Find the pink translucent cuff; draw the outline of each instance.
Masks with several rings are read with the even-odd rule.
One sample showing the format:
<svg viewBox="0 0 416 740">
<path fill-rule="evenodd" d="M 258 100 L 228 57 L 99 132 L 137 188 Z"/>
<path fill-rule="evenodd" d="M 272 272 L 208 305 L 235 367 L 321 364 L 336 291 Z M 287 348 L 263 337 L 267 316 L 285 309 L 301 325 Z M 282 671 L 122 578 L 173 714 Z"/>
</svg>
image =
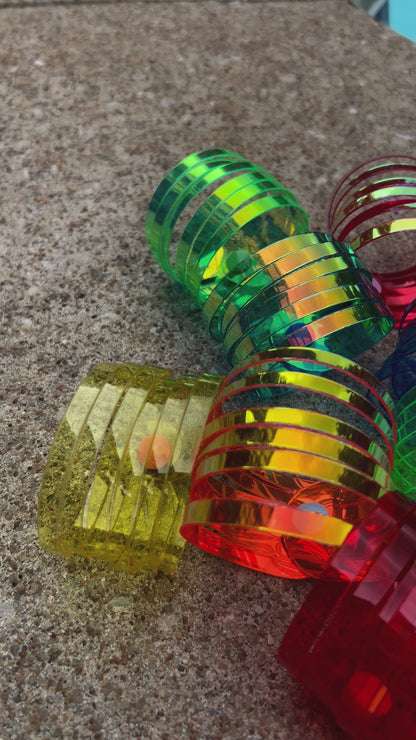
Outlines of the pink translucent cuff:
<svg viewBox="0 0 416 740">
<path fill-rule="evenodd" d="M 379 249 L 385 245 L 388 246 L 392 261 L 392 269 L 384 272 L 373 270 L 374 285 L 379 289 L 384 300 L 390 309 L 398 325 L 405 309 L 416 296 L 416 262 L 403 269 L 397 270 L 397 265 L 400 261 L 400 251 L 402 247 L 409 249 L 414 245 L 416 226 L 416 159 L 411 157 L 396 155 L 389 157 L 381 157 L 370 160 L 351 170 L 340 182 L 336 188 L 330 204 L 328 216 L 328 228 L 333 237 L 339 240 L 348 242 L 355 251 L 373 244 Z M 407 317 L 407 322 L 416 316 L 416 310 Z"/>
</svg>

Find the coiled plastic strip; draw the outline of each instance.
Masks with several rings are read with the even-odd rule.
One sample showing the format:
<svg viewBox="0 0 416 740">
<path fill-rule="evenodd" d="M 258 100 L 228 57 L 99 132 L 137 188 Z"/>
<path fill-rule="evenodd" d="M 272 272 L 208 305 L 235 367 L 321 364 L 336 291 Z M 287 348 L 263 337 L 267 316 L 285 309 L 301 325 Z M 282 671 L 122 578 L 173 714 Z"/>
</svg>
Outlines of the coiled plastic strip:
<svg viewBox="0 0 416 740">
<path fill-rule="evenodd" d="M 152 198 L 146 220 L 146 236 L 151 251 L 168 274 L 185 285 L 200 307 L 211 332 L 216 339 L 224 342 L 230 363 L 234 365 L 254 352 L 281 345 L 311 345 L 353 356 L 361 353 L 384 337 L 394 325 L 391 315 L 371 281 L 371 277 L 351 248 L 326 234 L 306 233 L 308 224 L 306 215 L 293 195 L 269 174 L 238 155 L 224 150 L 209 150 L 188 156 L 165 177 Z"/>
<path fill-rule="evenodd" d="M 345 535 L 345 523 L 354 524 L 373 508 L 376 499 L 392 486 L 391 475 L 396 431 L 394 405 L 386 390 L 370 373 L 346 358 L 311 348 L 287 347 L 258 354 L 236 367 L 223 382 L 209 416 L 192 475 L 191 503 L 187 508 L 181 532 L 185 538 L 205 549 L 238 563 L 241 552 L 242 564 L 277 575 L 298 578 L 321 572 L 335 549 L 322 544 L 322 538 L 333 536 L 332 546 L 337 546 Z M 333 521 L 319 525 L 314 516 L 308 524 L 308 513 L 330 517 L 341 523 L 337 534 Z M 244 507 L 224 508 L 218 500 L 244 502 Z M 289 523 L 283 510 L 282 505 L 293 507 L 294 511 Z M 259 523 L 263 516 L 274 524 L 270 527 Z M 276 521 L 286 521 L 279 535 Z M 235 523 L 230 512 L 236 511 Z M 204 524 L 204 511 L 208 518 Z"/>
<path fill-rule="evenodd" d="M 411 264 L 405 269 L 397 270 L 397 263 L 402 249 L 413 254 L 413 246 L 416 236 L 416 159 L 412 157 L 394 155 L 390 157 L 381 157 L 370 160 L 351 170 L 339 183 L 332 198 L 328 215 L 328 230 L 335 238 L 350 243 L 353 249 L 357 250 L 372 244 L 376 246 L 383 245 L 386 237 L 389 245 L 389 251 L 383 261 L 387 262 L 390 254 L 392 270 L 373 270 L 374 282 L 391 311 L 398 325 L 406 308 L 416 297 L 416 264 L 411 256 Z M 414 312 L 407 317 L 408 322 L 416 315 Z M 407 238 L 402 241 L 400 235 Z"/>
</svg>

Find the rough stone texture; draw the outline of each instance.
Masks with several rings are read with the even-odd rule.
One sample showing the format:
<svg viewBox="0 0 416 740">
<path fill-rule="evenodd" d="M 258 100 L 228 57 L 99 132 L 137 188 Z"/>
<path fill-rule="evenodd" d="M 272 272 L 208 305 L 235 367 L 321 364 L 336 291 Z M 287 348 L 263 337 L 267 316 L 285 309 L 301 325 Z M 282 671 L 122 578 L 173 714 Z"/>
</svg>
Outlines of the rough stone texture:
<svg viewBox="0 0 416 740">
<path fill-rule="evenodd" d="M 53 5 L 66 5 L 70 6 L 74 5 L 93 4 L 112 4 L 127 4 L 125 3 L 137 4 L 138 0 L 0 0 L 0 7 L 20 7 L 35 6 L 37 7 Z M 293 3 L 296 2 L 323 2 L 323 0 L 269 0 L 274 3 L 289 2 Z M 262 3 L 264 0 L 241 0 L 241 3 L 250 4 Z M 144 3 L 160 3 L 165 4 L 163 0 L 143 0 Z M 218 0 L 225 5 L 234 1 L 233 0 Z M 201 4 L 200 0 L 186 0 L 190 3 Z M 181 0 L 166 0 L 170 4 L 178 2 Z M 350 2 L 350 0 L 338 0 L 338 2 Z"/>
<path fill-rule="evenodd" d="M 387 152 L 414 152 L 415 46 L 343 2 L 324 0 L 312 3 L 217 4 L 212 2 L 12 9 L 0 10 L 2 34 L 0 89 L 2 130 L 1 142 L 0 279 L 2 369 L 0 529 L 0 738 L 98 738 L 150 740 L 258 740 L 262 738 L 334 740 L 343 736 L 326 712 L 287 676 L 274 657 L 280 638 L 309 587 L 246 571 L 188 547 L 176 575 L 169 577 L 119 575 L 98 564 L 64 560 L 39 551 L 36 534 L 36 501 L 45 459 L 59 420 L 76 387 L 92 365 L 103 360 L 150 362 L 171 368 L 175 373 L 226 370 L 222 351 L 206 333 L 198 312 L 186 295 L 163 275 L 146 249 L 142 226 L 149 198 L 165 172 L 187 153 L 212 146 L 231 147 L 270 169 L 297 194 L 316 228 L 324 228 L 329 195 L 339 177 L 358 161 Z M 394 342 L 393 336 L 367 355 L 367 364 L 375 370 Z M 382 256 L 387 269 L 394 256 L 386 253 Z"/>
</svg>

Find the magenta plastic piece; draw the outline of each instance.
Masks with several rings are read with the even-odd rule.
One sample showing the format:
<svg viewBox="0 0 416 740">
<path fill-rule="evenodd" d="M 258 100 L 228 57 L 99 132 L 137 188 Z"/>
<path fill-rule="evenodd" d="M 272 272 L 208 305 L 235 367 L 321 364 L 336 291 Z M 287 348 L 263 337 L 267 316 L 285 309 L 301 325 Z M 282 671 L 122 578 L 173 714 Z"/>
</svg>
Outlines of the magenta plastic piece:
<svg viewBox="0 0 416 740">
<path fill-rule="evenodd" d="M 415 208 L 416 204 L 416 158 L 398 155 L 375 157 L 354 168 L 340 181 L 335 190 L 330 205 L 328 215 L 328 231 L 336 240 L 348 242 L 355 252 L 368 244 L 386 252 L 391 258 L 391 269 L 386 272 L 373 271 L 373 283 L 392 312 L 398 326 L 409 303 L 416 298 L 416 266 L 415 261 L 404 269 L 397 270 L 397 261 L 405 243 L 405 249 L 411 256 L 416 228 Z M 416 317 L 413 310 L 407 317 L 406 322 Z"/>
<path fill-rule="evenodd" d="M 416 737 L 416 506 L 399 493 L 389 493 L 381 498 L 376 508 L 348 536 L 332 562 L 327 576 L 331 583 L 321 581 L 316 584 L 292 622 L 279 648 L 278 658 L 296 679 L 303 683 L 331 709 L 338 723 L 350 736 L 359 740 L 409 740 Z"/>
</svg>

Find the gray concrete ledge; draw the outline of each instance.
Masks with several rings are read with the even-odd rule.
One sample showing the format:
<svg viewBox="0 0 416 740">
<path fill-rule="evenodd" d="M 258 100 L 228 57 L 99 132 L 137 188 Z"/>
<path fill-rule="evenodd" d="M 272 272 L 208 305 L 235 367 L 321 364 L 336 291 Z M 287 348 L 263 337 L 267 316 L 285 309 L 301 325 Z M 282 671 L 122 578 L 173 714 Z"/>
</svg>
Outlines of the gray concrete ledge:
<svg viewBox="0 0 416 740">
<path fill-rule="evenodd" d="M 149 3 L 156 4 L 165 4 L 166 0 L 2 0 L 0 2 L 0 8 L 29 7 L 59 6 L 64 5 L 64 6 L 92 5 L 139 4 L 145 4 Z M 275 4 L 291 2 L 311 3 L 312 2 L 321 2 L 324 0 L 268 0 Z M 167 0 L 169 4 L 183 1 L 195 4 L 201 4 L 201 0 Z M 264 0 L 238 0 L 243 4 L 260 4 Z M 234 2 L 236 0 L 216 0 L 220 3 L 226 5 Z M 338 0 L 338 2 L 346 2 L 350 0 Z"/>
</svg>

